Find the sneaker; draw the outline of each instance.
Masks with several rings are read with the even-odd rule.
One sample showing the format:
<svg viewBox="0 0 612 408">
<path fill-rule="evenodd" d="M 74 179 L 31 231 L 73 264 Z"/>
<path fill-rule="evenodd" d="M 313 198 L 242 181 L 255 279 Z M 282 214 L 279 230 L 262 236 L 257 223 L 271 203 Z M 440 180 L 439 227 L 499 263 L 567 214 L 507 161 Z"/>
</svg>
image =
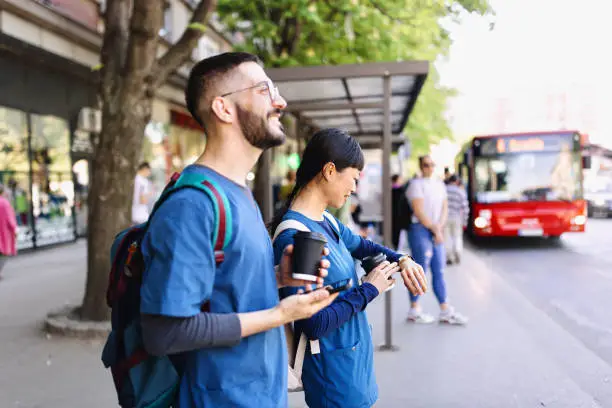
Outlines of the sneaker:
<svg viewBox="0 0 612 408">
<path fill-rule="evenodd" d="M 446 311 L 440 313 L 439 319 L 439 323 L 443 323 L 453 325 L 466 325 L 469 319 L 465 316 L 464 316 L 457 312 L 452 308 L 451 308 Z"/>
<path fill-rule="evenodd" d="M 432 323 L 436 320 L 433 316 L 423 312 L 421 310 L 411 309 L 410 310 L 408 314 L 407 321 L 407 322 L 411 323 L 415 323 L 426 324 Z"/>
</svg>

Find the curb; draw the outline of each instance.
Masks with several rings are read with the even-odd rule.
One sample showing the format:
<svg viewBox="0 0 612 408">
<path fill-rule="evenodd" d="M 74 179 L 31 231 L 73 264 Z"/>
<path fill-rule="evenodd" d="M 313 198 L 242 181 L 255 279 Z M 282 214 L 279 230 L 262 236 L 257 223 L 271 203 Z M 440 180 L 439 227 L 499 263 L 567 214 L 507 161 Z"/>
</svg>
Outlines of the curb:
<svg viewBox="0 0 612 408">
<path fill-rule="evenodd" d="M 111 325 L 109 321 L 100 322 L 90 321 L 83 321 L 78 319 L 77 314 L 78 307 L 74 306 L 67 306 L 55 311 L 49 313 L 44 321 L 44 331 L 50 334 L 87 340 L 105 340 L 111 330 Z"/>
</svg>

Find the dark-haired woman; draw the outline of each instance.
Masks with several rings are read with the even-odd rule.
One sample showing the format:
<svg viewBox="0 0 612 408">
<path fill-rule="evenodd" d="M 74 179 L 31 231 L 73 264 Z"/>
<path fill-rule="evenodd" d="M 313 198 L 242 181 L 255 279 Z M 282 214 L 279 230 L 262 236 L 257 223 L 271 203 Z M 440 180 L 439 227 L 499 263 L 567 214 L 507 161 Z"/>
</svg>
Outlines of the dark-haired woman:
<svg viewBox="0 0 612 408">
<path fill-rule="evenodd" d="M 337 129 L 325 129 L 316 133 L 305 148 L 301 164 L 297 172 L 295 186 L 283 208 L 271 224 L 270 230 L 274 237 L 274 249 L 275 261 L 279 261 L 286 246 L 293 243 L 293 236 L 299 229 L 312 231 L 324 234 L 330 253 L 328 257 L 331 263 L 326 284 L 350 278 L 354 283 L 353 287 L 343 292 L 332 304 L 309 319 L 296 322 L 295 329 L 296 339 L 304 333 L 309 340 L 303 364 L 302 380 L 304 387 L 306 402 L 310 408 L 327 407 L 371 407 L 378 398 L 378 390 L 373 371 L 373 348 L 370 329 L 365 312 L 367 304 L 393 284 L 392 274 L 400 271 L 405 284 L 412 293 L 419 294 L 426 290 L 424 270 L 411 259 L 356 235 L 326 211 L 326 207 L 339 208 L 355 190 L 359 174 L 364 165 L 364 157 L 358 142 L 344 131 Z M 359 286 L 354 259 L 362 259 L 383 252 L 388 260 L 366 275 Z M 281 297 L 289 296 L 294 289 L 282 290 Z"/>
</svg>

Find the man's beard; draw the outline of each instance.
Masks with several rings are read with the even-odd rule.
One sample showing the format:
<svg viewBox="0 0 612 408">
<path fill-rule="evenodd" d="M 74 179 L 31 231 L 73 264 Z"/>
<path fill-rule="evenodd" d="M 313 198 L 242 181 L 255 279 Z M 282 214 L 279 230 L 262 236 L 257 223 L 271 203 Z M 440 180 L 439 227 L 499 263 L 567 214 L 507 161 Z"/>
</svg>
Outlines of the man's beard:
<svg viewBox="0 0 612 408">
<path fill-rule="evenodd" d="M 275 134 L 269 128 L 269 120 L 272 115 L 280 113 L 278 110 L 274 110 L 268 113 L 265 119 L 264 119 L 250 111 L 244 109 L 240 106 L 236 105 L 238 120 L 242 133 L 250 144 L 255 147 L 263 150 L 281 145 L 284 143 L 286 136 L 281 125 L 279 132 Z"/>
</svg>

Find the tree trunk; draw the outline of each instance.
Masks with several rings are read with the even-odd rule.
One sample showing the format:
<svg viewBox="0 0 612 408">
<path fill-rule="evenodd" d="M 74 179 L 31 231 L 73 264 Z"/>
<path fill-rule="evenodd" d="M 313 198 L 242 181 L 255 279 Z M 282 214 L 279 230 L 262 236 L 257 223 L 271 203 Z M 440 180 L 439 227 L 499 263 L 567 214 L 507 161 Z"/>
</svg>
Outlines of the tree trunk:
<svg viewBox="0 0 612 408">
<path fill-rule="evenodd" d="M 114 0 L 109 2 L 106 18 L 107 26 L 101 56 L 103 66 L 100 87 L 100 94 L 102 105 L 102 129 L 98 143 L 95 147 L 89 198 L 88 231 L 88 273 L 84 298 L 80 313 L 82 320 L 102 321 L 109 318 L 110 312 L 105 300 L 110 264 L 110 249 L 114 235 L 131 224 L 131 209 L 135 171 L 140 157 L 145 127 L 151 116 L 152 106 L 151 77 L 162 19 L 162 1 L 134 0 L 132 9 L 128 0 Z"/>
<path fill-rule="evenodd" d="M 99 321 L 108 319 L 110 312 L 105 299 L 108 276 L 110 269 L 110 249 L 114 236 L 122 229 L 131 225 L 131 207 L 135 169 L 141 150 L 145 126 L 150 119 L 152 100 L 146 99 L 141 95 L 129 95 L 128 99 L 134 104 L 126 104 L 124 109 L 116 115 L 104 111 L 105 125 L 101 138 L 108 142 L 100 145 L 94 160 L 89 206 L 88 273 L 85 295 L 81 311 L 81 318 L 88 320 Z"/>
<path fill-rule="evenodd" d="M 158 35 L 163 20 L 164 0 L 108 0 L 105 17 L 105 31 L 101 55 L 100 96 L 102 104 L 102 129 L 95 147 L 88 207 L 88 272 L 83 303 L 80 309 L 80 316 L 82 320 L 102 321 L 108 319 L 110 314 L 105 298 L 110 268 L 110 247 L 116 234 L 131 224 L 131 209 L 135 173 L 141 153 L 144 130 L 151 117 L 153 99 L 156 89 L 165 83 L 168 76 L 183 64 L 190 56 L 202 34 L 197 28 L 187 28 L 179 40 L 161 58 L 157 59 Z M 216 7 L 216 0 L 202 0 L 194 10 L 190 23 L 206 23 L 209 13 Z"/>
</svg>

